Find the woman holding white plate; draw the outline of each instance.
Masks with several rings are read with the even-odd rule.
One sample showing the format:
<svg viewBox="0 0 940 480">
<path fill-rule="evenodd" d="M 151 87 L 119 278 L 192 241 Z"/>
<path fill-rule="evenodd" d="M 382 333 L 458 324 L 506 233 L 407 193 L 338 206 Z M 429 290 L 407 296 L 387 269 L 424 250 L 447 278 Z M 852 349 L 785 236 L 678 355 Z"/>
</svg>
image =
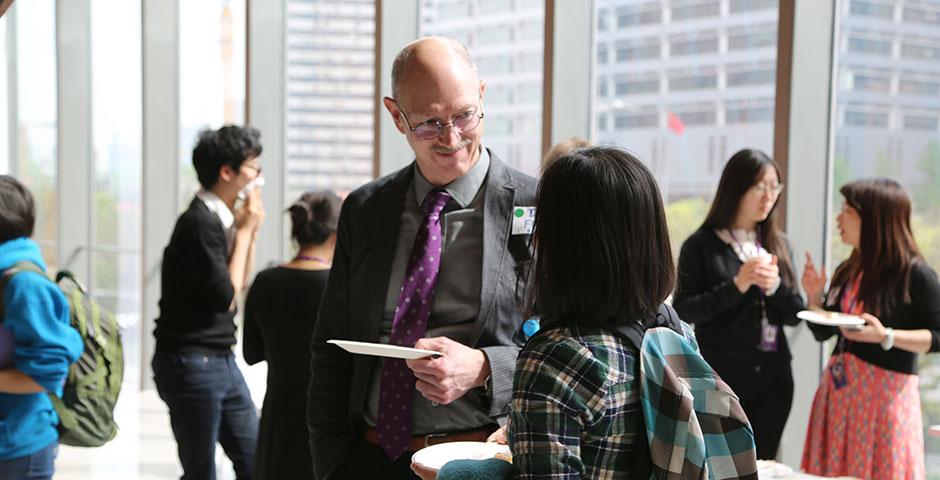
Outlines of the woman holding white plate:
<svg viewBox="0 0 940 480">
<path fill-rule="evenodd" d="M 866 323 L 860 330 L 808 324 L 817 340 L 824 341 L 835 335 L 838 340 L 814 398 L 801 468 L 811 474 L 826 476 L 846 475 L 868 479 L 923 479 L 925 475 L 923 432 L 917 376 L 917 355 L 940 350 L 940 283 L 934 270 L 923 261 L 910 227 L 911 205 L 909 197 L 899 184 L 886 178 L 852 181 L 839 189 L 845 200 L 837 219 L 841 240 L 853 248 L 851 256 L 836 268 L 828 293 L 824 295 L 825 269 L 817 270 L 808 254 L 802 281 L 810 306 L 860 316 Z"/>
</svg>

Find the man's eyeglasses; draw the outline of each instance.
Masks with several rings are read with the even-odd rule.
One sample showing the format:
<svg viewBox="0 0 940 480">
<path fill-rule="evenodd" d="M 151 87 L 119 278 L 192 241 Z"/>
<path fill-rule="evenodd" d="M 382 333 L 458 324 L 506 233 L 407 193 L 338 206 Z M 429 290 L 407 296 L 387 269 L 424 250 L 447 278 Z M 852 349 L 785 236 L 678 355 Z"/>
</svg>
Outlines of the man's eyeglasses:
<svg viewBox="0 0 940 480">
<path fill-rule="evenodd" d="M 255 171 L 256 175 L 257 176 L 261 175 L 262 171 L 262 167 L 259 165 L 255 165 L 244 163 L 241 166 Z"/>
<path fill-rule="evenodd" d="M 759 195 L 763 196 L 769 192 L 775 196 L 780 194 L 784 190 L 785 186 L 780 183 L 770 185 L 762 183 L 758 183 L 752 187 L 753 191 Z"/>
<path fill-rule="evenodd" d="M 430 140 L 439 137 L 447 126 L 452 126 L 461 133 L 467 133 L 472 131 L 479 125 L 480 121 L 484 116 L 482 109 L 482 102 L 479 108 L 475 107 L 452 118 L 451 122 L 443 124 L 440 120 L 434 119 L 429 120 L 412 127 L 404 111 L 398 103 L 397 100 L 393 100 L 399 108 L 407 128 L 418 138 L 424 140 Z"/>
</svg>

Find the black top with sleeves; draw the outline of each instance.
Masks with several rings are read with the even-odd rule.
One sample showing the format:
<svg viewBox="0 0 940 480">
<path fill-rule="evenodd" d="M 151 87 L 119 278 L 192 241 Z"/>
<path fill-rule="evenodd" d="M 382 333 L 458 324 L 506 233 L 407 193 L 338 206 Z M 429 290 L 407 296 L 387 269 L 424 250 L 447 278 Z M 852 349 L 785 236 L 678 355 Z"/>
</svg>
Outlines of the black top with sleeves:
<svg viewBox="0 0 940 480">
<path fill-rule="evenodd" d="M 880 315 L 879 319 L 884 326 L 900 330 L 929 329 L 932 335 L 930 352 L 940 351 L 940 285 L 936 272 L 922 260 L 916 260 L 912 266 L 910 274 L 910 302 L 896 301 L 894 307 Z M 844 348 L 862 360 L 882 368 L 902 373 L 917 374 L 917 354 L 896 347 L 885 352 L 878 343 L 844 342 L 843 347 L 837 344 L 835 353 Z M 824 341 L 835 335 L 842 337 L 837 328 L 817 325 L 807 323 L 817 340 Z M 835 311 L 840 311 L 841 294 L 844 289 L 832 288 L 827 296 L 825 309 Z M 899 299 L 904 298 L 899 290 L 895 295 Z"/>
<path fill-rule="evenodd" d="M 313 466 L 306 423 L 307 386 L 310 379 L 310 342 L 329 271 L 295 269 L 281 266 L 268 269 L 258 274 L 247 295 L 244 315 L 243 350 L 245 359 L 250 365 L 267 360 L 267 388 L 261 413 L 254 479 L 314 479 Z"/>
<path fill-rule="evenodd" d="M 169 243 L 164 251 L 162 266 L 160 312 L 154 332 L 157 351 L 172 352 L 231 353 L 232 346 L 236 343 L 234 318 L 235 312 L 231 307 L 235 293 L 228 268 L 228 242 L 222 222 L 199 198 L 194 198 L 189 207 L 178 219 Z"/>
<path fill-rule="evenodd" d="M 790 362 L 791 355 L 783 328 L 778 329 L 777 349 L 774 353 L 759 350 L 762 315 L 759 290 L 755 285 L 742 295 L 732 280 L 743 263 L 732 248 L 718 237 L 714 229 L 702 227 L 683 243 L 679 257 L 677 289 L 672 304 L 683 320 L 695 325 L 696 337 L 703 355 L 713 366 L 755 365 L 772 362 Z M 795 325 L 800 322 L 794 315 L 805 306 L 798 290 L 782 281 L 775 293 L 766 298 L 766 311 L 769 322 L 775 325 Z"/>
</svg>

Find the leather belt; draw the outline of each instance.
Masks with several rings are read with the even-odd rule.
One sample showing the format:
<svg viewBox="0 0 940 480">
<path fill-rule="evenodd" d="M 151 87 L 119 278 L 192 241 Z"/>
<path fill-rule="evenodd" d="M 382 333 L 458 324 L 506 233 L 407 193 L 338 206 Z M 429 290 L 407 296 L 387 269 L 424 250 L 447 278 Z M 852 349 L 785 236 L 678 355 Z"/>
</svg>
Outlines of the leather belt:
<svg viewBox="0 0 940 480">
<path fill-rule="evenodd" d="M 435 433 L 424 435 L 416 435 L 411 437 L 408 446 L 409 451 L 415 452 L 428 446 L 444 443 L 460 441 L 467 441 L 484 442 L 495 429 L 489 428 L 476 430 L 456 432 L 452 433 Z M 373 444 L 379 445 L 377 430 L 373 427 L 367 427 L 363 434 L 363 438 Z"/>
</svg>

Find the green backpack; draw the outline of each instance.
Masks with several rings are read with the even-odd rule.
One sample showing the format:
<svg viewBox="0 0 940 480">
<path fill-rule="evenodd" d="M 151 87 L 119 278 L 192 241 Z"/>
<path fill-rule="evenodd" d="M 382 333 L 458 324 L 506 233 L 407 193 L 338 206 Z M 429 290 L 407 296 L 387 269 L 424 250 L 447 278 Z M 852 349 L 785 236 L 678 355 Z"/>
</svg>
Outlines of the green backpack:
<svg viewBox="0 0 940 480">
<path fill-rule="evenodd" d="M 114 438 L 117 432 L 117 426 L 113 413 L 120 391 L 123 378 L 123 349 L 119 326 L 113 314 L 103 309 L 89 297 L 78 281 L 68 271 L 60 271 L 56 278 L 56 283 L 66 296 L 70 309 L 70 324 L 81 334 L 84 344 L 84 350 L 78 360 L 70 366 L 62 397 L 49 393 L 49 397 L 59 417 L 60 443 L 71 446 L 88 447 L 100 446 Z M 48 278 L 38 266 L 31 262 L 19 262 L 4 272 L 0 284 L 0 320 L 3 316 L 2 294 L 5 287 L 12 275 L 22 271 L 31 271 Z"/>
</svg>

